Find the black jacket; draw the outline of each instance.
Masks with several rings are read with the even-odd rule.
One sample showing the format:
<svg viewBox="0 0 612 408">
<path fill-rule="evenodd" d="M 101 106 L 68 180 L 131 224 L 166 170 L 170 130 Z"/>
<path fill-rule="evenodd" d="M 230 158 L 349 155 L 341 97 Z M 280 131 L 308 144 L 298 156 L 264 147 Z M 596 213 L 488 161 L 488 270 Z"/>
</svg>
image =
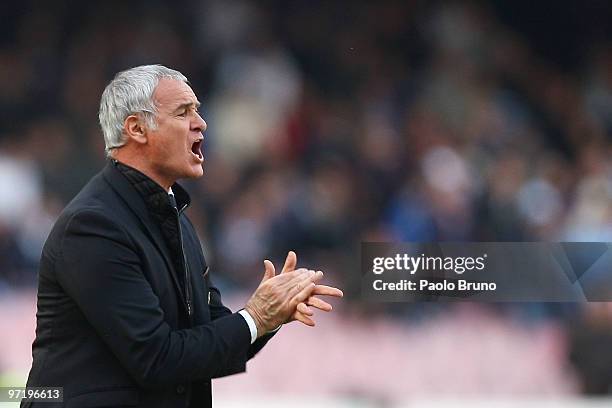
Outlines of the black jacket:
<svg viewBox="0 0 612 408">
<path fill-rule="evenodd" d="M 222 304 L 219 291 L 211 285 L 208 270 L 196 232 L 187 217 L 172 207 L 170 214 L 157 199 L 168 196 L 164 190 L 136 170 L 130 174 L 120 171 L 116 162 L 110 161 L 104 170 L 90 181 L 61 214 L 47 240 L 42 253 L 39 277 L 36 338 L 33 344 L 33 362 L 27 386 L 62 386 L 64 391 L 64 404 L 25 403 L 21 406 L 49 408 L 59 406 L 83 408 L 124 406 L 137 407 L 211 407 L 211 379 L 244 371 L 247 360 L 261 349 L 270 336 L 264 336 L 251 345 L 249 328 L 241 315 L 234 314 Z M 188 203 L 188 194 L 176 183 L 173 187 L 178 203 Z M 177 254 L 177 241 L 182 247 Z"/>
</svg>

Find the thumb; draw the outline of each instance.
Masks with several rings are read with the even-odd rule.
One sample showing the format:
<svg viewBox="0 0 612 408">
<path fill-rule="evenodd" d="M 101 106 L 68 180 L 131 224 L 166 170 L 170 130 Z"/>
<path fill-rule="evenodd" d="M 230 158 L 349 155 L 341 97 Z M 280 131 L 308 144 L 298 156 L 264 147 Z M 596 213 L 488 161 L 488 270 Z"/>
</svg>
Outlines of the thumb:
<svg viewBox="0 0 612 408">
<path fill-rule="evenodd" d="M 297 257 L 294 251 L 289 251 L 284 265 L 281 273 L 289 272 L 294 271 L 297 263 Z"/>
<path fill-rule="evenodd" d="M 264 265 L 265 269 L 263 278 L 262 279 L 262 283 L 274 277 L 275 275 L 275 268 L 272 262 L 268 260 L 264 260 Z"/>
</svg>

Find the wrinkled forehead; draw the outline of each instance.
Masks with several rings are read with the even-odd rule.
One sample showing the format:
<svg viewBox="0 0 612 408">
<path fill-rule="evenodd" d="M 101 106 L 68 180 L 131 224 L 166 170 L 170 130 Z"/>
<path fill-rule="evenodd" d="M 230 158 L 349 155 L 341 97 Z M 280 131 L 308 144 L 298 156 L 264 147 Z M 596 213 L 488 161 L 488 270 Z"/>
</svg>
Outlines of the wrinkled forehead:
<svg viewBox="0 0 612 408">
<path fill-rule="evenodd" d="M 168 78 L 161 78 L 153 94 L 153 98 L 157 106 L 161 110 L 171 110 L 181 105 L 187 104 L 191 104 L 199 105 L 198 99 L 190 86 L 184 82 L 179 80 Z"/>
</svg>

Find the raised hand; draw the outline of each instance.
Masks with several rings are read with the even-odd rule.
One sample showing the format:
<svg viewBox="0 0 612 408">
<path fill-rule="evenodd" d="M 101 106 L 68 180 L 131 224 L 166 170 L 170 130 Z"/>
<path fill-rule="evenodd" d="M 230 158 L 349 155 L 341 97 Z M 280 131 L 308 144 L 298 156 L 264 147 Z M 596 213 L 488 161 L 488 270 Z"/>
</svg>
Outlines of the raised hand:
<svg viewBox="0 0 612 408">
<path fill-rule="evenodd" d="M 318 295 L 339 297 L 343 297 L 343 292 L 336 288 L 324 285 L 316 285 L 306 301 L 301 302 L 297 305 L 296 310 L 291 317 L 290 321 L 297 320 L 308 326 L 315 326 L 315 322 L 311 317 L 314 313 L 309 306 L 328 312 L 332 310 L 332 306 L 328 303 L 315 296 Z M 294 251 L 289 251 L 285 263 L 281 272 L 281 275 L 294 271 L 297 264 L 297 257 Z"/>
<path fill-rule="evenodd" d="M 310 295 L 316 287 L 315 283 L 323 277 L 323 273 L 302 268 L 276 276 L 273 264 L 269 261 L 265 261 L 265 271 L 262 281 L 244 308 L 254 319 L 260 336 L 276 328 L 290 319 L 296 309 L 298 304 L 307 300 Z"/>
</svg>

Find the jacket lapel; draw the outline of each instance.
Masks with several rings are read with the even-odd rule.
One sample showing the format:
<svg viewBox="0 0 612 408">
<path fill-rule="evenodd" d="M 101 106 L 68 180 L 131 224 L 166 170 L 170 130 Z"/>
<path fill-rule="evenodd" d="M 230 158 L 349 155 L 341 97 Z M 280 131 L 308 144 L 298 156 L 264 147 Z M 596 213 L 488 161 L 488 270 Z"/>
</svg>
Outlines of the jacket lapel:
<svg viewBox="0 0 612 408">
<path fill-rule="evenodd" d="M 162 256 L 169 271 L 176 290 L 179 294 L 184 309 L 186 310 L 186 306 L 184 300 L 185 298 L 172 263 L 168 248 L 160 229 L 149 214 L 149 212 L 143 199 L 125 177 L 115 167 L 110 161 L 103 171 L 103 177 L 108 182 L 111 187 L 123 200 L 130 209 L 140 221 L 143 226 L 145 231 L 152 241 Z"/>
</svg>

